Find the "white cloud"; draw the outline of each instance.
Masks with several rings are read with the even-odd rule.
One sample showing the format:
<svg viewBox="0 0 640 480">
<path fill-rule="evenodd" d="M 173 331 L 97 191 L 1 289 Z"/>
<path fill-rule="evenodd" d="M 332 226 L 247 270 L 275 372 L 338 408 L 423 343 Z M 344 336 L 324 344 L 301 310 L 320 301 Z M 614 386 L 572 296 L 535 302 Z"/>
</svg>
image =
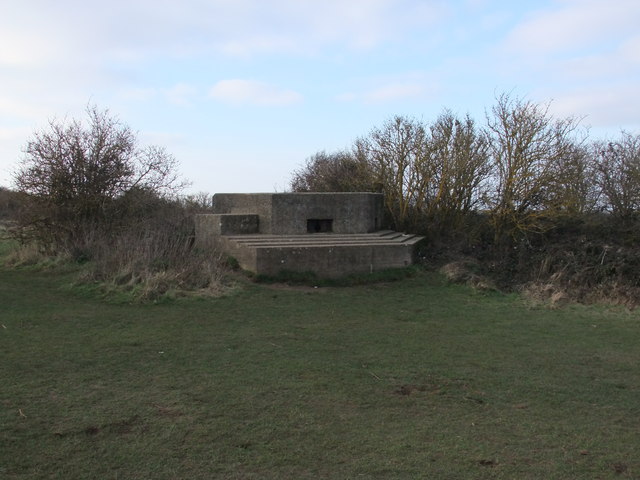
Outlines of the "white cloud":
<svg viewBox="0 0 640 480">
<path fill-rule="evenodd" d="M 165 147 L 172 153 L 176 154 L 176 150 L 180 147 L 184 147 L 187 142 L 184 134 L 180 133 L 147 130 L 139 134 L 140 142 L 143 145 L 160 145 Z"/>
<path fill-rule="evenodd" d="M 12 182 L 12 173 L 16 170 L 19 161 L 22 157 L 22 148 L 25 144 L 27 140 L 32 133 L 31 129 L 24 127 L 18 127 L 16 128 L 0 128 L 0 186 L 9 186 Z"/>
<path fill-rule="evenodd" d="M 191 85 L 184 83 L 179 83 L 168 89 L 164 90 L 164 95 L 168 102 L 174 105 L 181 106 L 187 106 L 191 104 L 192 99 L 197 93 L 197 89 Z"/>
<path fill-rule="evenodd" d="M 536 11 L 525 21 L 514 28 L 506 40 L 507 49 L 524 53 L 545 55 L 589 47 L 608 48 L 611 41 L 635 33 L 640 22 L 640 3 L 636 0 L 619 0 L 607 2 L 599 0 L 557 0 L 550 9 Z"/>
<path fill-rule="evenodd" d="M 356 93 L 355 91 L 346 92 L 336 96 L 335 99 L 340 102 L 360 102 L 366 104 L 378 104 L 395 102 L 407 100 L 416 100 L 423 99 L 430 95 L 433 95 L 437 88 L 433 82 L 424 74 L 419 72 L 407 73 L 409 74 L 390 76 L 380 79 L 369 79 L 369 86 L 365 86 L 362 90 Z"/>
<path fill-rule="evenodd" d="M 623 42 L 620 46 L 619 53 L 622 60 L 631 64 L 640 65 L 640 35 L 636 35 Z"/>
<path fill-rule="evenodd" d="M 368 103 L 378 103 L 420 97 L 425 93 L 425 88 L 422 84 L 400 83 L 398 84 L 392 84 L 377 88 L 364 94 L 363 99 Z"/>
<path fill-rule="evenodd" d="M 16 28 L 5 28 L 0 37 L 2 40 L 0 43 L 0 65 L 7 67 L 27 68 L 36 66 L 49 61 L 57 56 L 57 52 L 60 51 L 60 46 L 55 45 L 56 42 L 55 38 L 48 38 L 44 35 L 34 35 Z"/>
<path fill-rule="evenodd" d="M 5 141 L 9 141 L 14 142 L 20 140 L 26 136 L 27 136 L 32 132 L 28 128 L 24 127 L 19 127 L 15 128 L 0 128 L 0 140 Z"/>
<path fill-rule="evenodd" d="M 273 0 L 269 2 L 258 0 L 246 0 L 237 4 L 237 8 L 228 8 L 225 12 L 225 37 L 215 46 L 225 53 L 232 55 L 249 55 L 257 53 L 314 53 L 321 48 L 334 45 L 349 49 L 370 49 L 390 40 L 394 41 L 412 29 L 431 25 L 443 17 L 445 11 L 440 1 L 384 0 L 326 0 L 319 2 L 292 0 Z M 235 5 L 232 1 L 228 6 Z"/>
<path fill-rule="evenodd" d="M 495 56 L 494 69 L 500 72 L 502 79 L 535 92 L 538 97 L 554 99 L 551 107 L 562 116 L 586 116 L 585 122 L 595 127 L 619 127 L 636 121 L 638 106 L 638 79 L 640 75 L 640 40 L 637 27 L 640 23 L 640 3 L 636 0 L 618 0 L 614 2 L 606 2 L 599 0 L 554 0 L 544 9 L 535 11 L 512 29 L 503 41 Z"/>
<path fill-rule="evenodd" d="M 585 115 L 583 124 L 598 128 L 607 128 L 612 130 L 621 129 L 640 129 L 640 121 L 637 113 L 640 109 L 640 84 L 629 84 L 617 85 L 613 87 L 582 88 L 576 91 L 563 93 L 553 100 L 551 106 L 552 112 L 560 117 L 577 116 Z"/>
<path fill-rule="evenodd" d="M 147 101 L 152 99 L 158 95 L 159 91 L 157 88 L 144 88 L 135 87 L 131 88 L 126 88 L 119 91 L 118 96 L 124 100 L 139 101 Z"/>
<path fill-rule="evenodd" d="M 640 78 L 640 51 L 624 46 L 606 54 L 596 54 L 580 56 L 574 58 L 557 60 L 546 65 L 549 72 L 555 72 L 555 77 L 570 81 L 579 84 L 600 79 L 614 81 L 626 78 Z"/>
<path fill-rule="evenodd" d="M 313 52 L 327 45 L 337 45 L 349 48 L 370 48 L 404 33 L 408 27 L 427 26 L 443 16 L 439 1 L 387 0 L 326 0 L 319 2 L 292 0 L 186 0 L 179 2 L 148 0 L 113 0 L 109 2 L 85 2 L 74 0 L 60 0 L 53 2 L 23 0 L 13 2 L 0 19 L 0 65 L 53 63 L 74 60 L 83 64 L 88 58 L 108 58 L 131 61 L 159 51 L 179 56 L 215 51 L 234 56 L 267 53 Z"/>
<path fill-rule="evenodd" d="M 185 83 L 178 83 L 171 87 L 165 88 L 152 87 L 142 88 L 137 87 L 124 89 L 119 92 L 119 98 L 139 102 L 145 102 L 160 98 L 173 105 L 178 106 L 188 106 L 192 104 L 193 98 L 197 96 L 198 90 L 192 85 Z"/>
<path fill-rule="evenodd" d="M 42 118 L 47 116 L 47 110 L 27 99 L 19 99 L 2 96 L 0 99 L 0 115 L 4 116 L 4 117 L 24 120 L 25 119 Z"/>
<path fill-rule="evenodd" d="M 211 89 L 209 93 L 211 98 L 227 103 L 237 105 L 280 106 L 295 104 L 301 102 L 303 98 L 301 94 L 292 90 L 284 89 L 265 83 L 253 80 L 237 79 L 230 79 L 217 82 Z"/>
<path fill-rule="evenodd" d="M 238 38 L 234 37 L 217 42 L 215 42 L 216 49 L 226 55 L 234 57 L 247 57 L 256 54 L 267 54 L 277 52 L 286 52 L 291 53 L 300 51 L 300 44 L 298 44 L 291 38 L 282 35 L 266 34 L 259 35 L 249 34 L 242 38 Z"/>
</svg>

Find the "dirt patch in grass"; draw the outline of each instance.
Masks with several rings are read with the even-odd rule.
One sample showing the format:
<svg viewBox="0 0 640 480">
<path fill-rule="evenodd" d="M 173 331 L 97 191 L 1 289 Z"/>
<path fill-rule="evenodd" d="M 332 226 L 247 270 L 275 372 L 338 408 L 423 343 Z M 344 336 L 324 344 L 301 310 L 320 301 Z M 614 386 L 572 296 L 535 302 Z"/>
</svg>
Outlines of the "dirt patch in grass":
<svg viewBox="0 0 640 480">
<path fill-rule="evenodd" d="M 183 414 L 181 411 L 175 408 L 163 406 L 158 404 L 153 404 L 153 406 L 156 410 L 157 414 L 164 417 L 174 418 L 182 416 Z"/>
<path fill-rule="evenodd" d="M 273 283 L 269 284 L 265 284 L 266 288 L 276 291 L 295 291 L 307 293 L 327 293 L 331 287 L 312 286 L 302 285 L 295 285 L 284 283 Z"/>
<path fill-rule="evenodd" d="M 439 272 L 445 276 L 449 282 L 467 285 L 477 290 L 496 290 L 496 286 L 491 279 L 482 273 L 482 264 L 476 260 L 470 259 L 465 259 L 452 262 L 446 264 L 439 269 Z"/>
<path fill-rule="evenodd" d="M 76 429 L 71 429 L 67 430 L 61 429 L 57 429 L 53 431 L 53 435 L 59 438 L 63 438 L 81 435 L 92 437 L 102 435 L 113 435 L 118 436 L 123 435 L 136 434 L 136 435 L 145 433 L 148 429 L 147 425 L 144 422 L 137 414 L 125 419 L 112 422 L 97 424 L 92 424 Z"/>
</svg>

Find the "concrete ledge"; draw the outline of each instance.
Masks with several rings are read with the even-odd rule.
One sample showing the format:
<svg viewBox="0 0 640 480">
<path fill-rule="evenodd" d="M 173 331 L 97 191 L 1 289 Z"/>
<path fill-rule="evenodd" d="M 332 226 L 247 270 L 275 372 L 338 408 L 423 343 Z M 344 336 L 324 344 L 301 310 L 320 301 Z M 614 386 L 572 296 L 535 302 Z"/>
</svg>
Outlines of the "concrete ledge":
<svg viewBox="0 0 640 480">
<path fill-rule="evenodd" d="M 254 214 L 197 214 L 195 217 L 195 235 L 199 244 L 206 243 L 208 238 L 213 243 L 214 236 L 229 235 L 253 234 L 258 232 L 259 226 L 259 216 Z"/>
<path fill-rule="evenodd" d="M 265 275 L 276 275 L 282 271 L 293 271 L 300 272 L 311 271 L 322 277 L 337 277 L 355 273 L 367 273 L 388 268 L 398 268 L 411 265 L 414 260 L 416 246 L 424 237 L 402 234 L 397 232 L 385 231 L 368 234 L 339 235 L 331 234 L 299 235 L 286 236 L 266 235 L 231 236 L 224 238 L 224 250 L 236 258 L 243 269 Z"/>
<path fill-rule="evenodd" d="M 330 246 L 347 245 L 391 245 L 404 244 L 413 245 L 421 241 L 423 237 L 395 232 L 390 232 L 382 235 L 376 233 L 372 234 L 359 234 L 347 235 L 325 234 L 301 235 L 280 236 L 266 235 L 232 236 L 228 237 L 229 240 L 248 247 L 259 247 L 263 246 L 276 247 L 313 246 L 317 246 L 326 245 Z"/>
<path fill-rule="evenodd" d="M 266 275 L 276 275 L 283 271 L 294 271 L 298 272 L 311 271 L 321 277 L 338 277 L 356 273 L 367 273 L 388 268 L 396 268 L 408 266 L 413 263 L 413 246 L 389 244 L 391 245 L 345 245 L 323 246 L 271 247 L 255 247 L 256 256 L 255 272 Z"/>
</svg>

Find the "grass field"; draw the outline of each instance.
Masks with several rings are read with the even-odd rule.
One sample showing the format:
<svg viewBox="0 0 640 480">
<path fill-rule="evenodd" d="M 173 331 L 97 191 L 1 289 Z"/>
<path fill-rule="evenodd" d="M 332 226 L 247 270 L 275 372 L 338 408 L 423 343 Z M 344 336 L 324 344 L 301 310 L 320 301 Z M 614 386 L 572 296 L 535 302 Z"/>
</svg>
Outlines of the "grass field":
<svg viewBox="0 0 640 480">
<path fill-rule="evenodd" d="M 394 283 L 344 288 L 291 288 L 251 284 L 220 299 L 186 299 L 158 305 L 110 304 L 69 288 L 70 274 L 0 269 L 0 478 L 129 479 L 302 479 L 306 478 L 579 479 L 640 478 L 640 317 L 636 312 L 576 306 L 560 310 L 527 307 L 515 296 L 475 293 L 465 287 L 446 285 L 440 276 L 426 272 Z"/>
</svg>

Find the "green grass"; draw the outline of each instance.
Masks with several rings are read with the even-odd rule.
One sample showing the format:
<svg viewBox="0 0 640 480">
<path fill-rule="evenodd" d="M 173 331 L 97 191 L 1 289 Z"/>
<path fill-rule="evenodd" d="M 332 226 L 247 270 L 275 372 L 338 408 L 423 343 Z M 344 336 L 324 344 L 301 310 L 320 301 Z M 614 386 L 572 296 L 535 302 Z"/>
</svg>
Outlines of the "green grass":
<svg viewBox="0 0 640 480">
<path fill-rule="evenodd" d="M 365 478 L 519 479 L 640 478 L 640 316 L 620 310 L 576 306 L 561 310 L 528 308 L 515 297 L 494 293 L 478 294 L 464 287 L 447 285 L 440 276 L 423 272 L 391 283 L 343 288 L 285 288 L 254 284 L 220 299 L 184 299 L 158 305 L 108 304 L 68 288 L 73 276 L 50 271 L 0 270 L 0 478 L 174 479 Z"/>
<path fill-rule="evenodd" d="M 412 277 L 424 270 L 418 266 L 408 266 L 410 267 L 391 268 L 364 274 L 353 274 L 336 278 L 319 277 L 313 272 L 280 271 L 279 274 L 273 276 L 265 275 L 254 275 L 249 272 L 245 272 L 256 279 L 254 280 L 259 283 L 270 284 L 284 283 L 290 285 L 322 287 L 348 287 L 396 281 Z"/>
<path fill-rule="evenodd" d="M 16 243 L 14 240 L 10 239 L 8 233 L 6 225 L 0 220 L 0 263 L 2 259 L 16 247 Z"/>
</svg>

